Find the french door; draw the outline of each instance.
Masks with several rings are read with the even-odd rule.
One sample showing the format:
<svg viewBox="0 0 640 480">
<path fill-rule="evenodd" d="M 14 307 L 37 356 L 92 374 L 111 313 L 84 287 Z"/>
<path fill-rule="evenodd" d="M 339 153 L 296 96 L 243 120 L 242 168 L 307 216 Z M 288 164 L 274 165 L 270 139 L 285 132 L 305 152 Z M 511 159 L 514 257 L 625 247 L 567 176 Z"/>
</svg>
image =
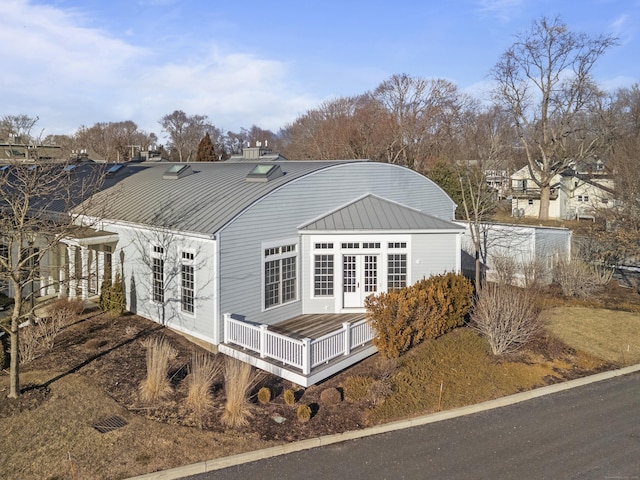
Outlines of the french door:
<svg viewBox="0 0 640 480">
<path fill-rule="evenodd" d="M 364 306 L 364 299 L 369 295 L 378 291 L 378 275 L 379 255 L 365 255 L 359 254 L 355 255 L 350 254 L 342 256 L 343 270 L 343 308 L 359 308 Z"/>
</svg>

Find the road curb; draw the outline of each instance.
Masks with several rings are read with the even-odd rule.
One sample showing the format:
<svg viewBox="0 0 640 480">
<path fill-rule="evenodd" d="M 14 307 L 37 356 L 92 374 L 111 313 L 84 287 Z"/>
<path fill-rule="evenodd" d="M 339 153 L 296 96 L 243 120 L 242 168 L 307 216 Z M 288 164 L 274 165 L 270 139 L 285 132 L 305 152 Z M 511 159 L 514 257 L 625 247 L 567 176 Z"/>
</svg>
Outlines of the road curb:
<svg viewBox="0 0 640 480">
<path fill-rule="evenodd" d="M 381 425 L 364 429 L 319 437 L 231 456 L 219 458 L 162 471 L 132 477 L 127 480 L 166 480 L 177 479 L 192 475 L 213 471 L 233 466 L 286 454 L 360 438 L 441 421 L 506 406 L 589 384 L 640 371 L 640 364 L 631 366 L 539 388 L 472 405 Z"/>
</svg>

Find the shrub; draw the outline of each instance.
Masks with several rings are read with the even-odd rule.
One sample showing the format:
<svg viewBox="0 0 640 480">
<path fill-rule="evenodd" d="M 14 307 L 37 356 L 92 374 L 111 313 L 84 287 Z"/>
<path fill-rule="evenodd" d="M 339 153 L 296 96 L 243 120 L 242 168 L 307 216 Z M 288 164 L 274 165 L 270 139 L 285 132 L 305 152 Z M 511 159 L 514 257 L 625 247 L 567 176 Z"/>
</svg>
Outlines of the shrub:
<svg viewBox="0 0 640 480">
<path fill-rule="evenodd" d="M 168 367 L 170 359 L 176 355 L 176 352 L 167 340 L 163 338 L 157 338 L 146 341 L 145 346 L 147 349 L 146 357 L 147 375 L 140 386 L 141 399 L 146 402 L 154 402 L 168 395 L 171 391 L 171 386 L 167 376 L 168 372 Z"/>
<path fill-rule="evenodd" d="M 19 358 L 19 362 L 20 364 L 29 362 L 35 358 L 38 350 L 39 349 L 40 337 L 33 326 L 29 325 L 21 328 L 19 332 L 20 340 L 18 344 Z"/>
<path fill-rule="evenodd" d="M 597 292 L 602 286 L 602 280 L 600 276 L 594 272 L 593 268 L 587 263 L 579 258 L 574 258 L 569 261 L 565 260 L 558 261 L 554 267 L 554 279 L 560 286 L 564 297 L 573 297 L 586 298 L 591 296 Z"/>
<path fill-rule="evenodd" d="M 114 316 L 120 316 L 126 311 L 126 301 L 124 293 L 124 285 L 119 273 L 116 273 L 115 280 L 112 282 L 110 278 L 105 278 L 102 283 L 99 301 L 99 306 L 102 310 L 110 313 Z"/>
<path fill-rule="evenodd" d="M 334 388 L 327 388 L 322 391 L 320 395 L 320 403 L 327 405 L 335 405 L 339 404 L 342 400 L 342 394 L 338 389 Z"/>
<path fill-rule="evenodd" d="M 365 304 L 372 325 L 376 333 L 373 341 L 382 355 L 388 358 L 396 358 L 426 339 L 436 338 L 456 327 L 462 325 L 471 305 L 472 285 L 465 277 L 459 274 L 449 273 L 430 277 L 417 282 L 412 286 L 367 297 Z"/>
<path fill-rule="evenodd" d="M 471 326 L 485 337 L 495 355 L 512 353 L 517 351 L 534 339 L 542 331 L 542 324 L 539 314 L 539 310 L 532 295 L 525 289 L 507 285 L 486 284 L 479 291 L 471 317 Z"/>
<path fill-rule="evenodd" d="M 367 376 L 355 375 L 347 377 L 342 385 L 345 397 L 354 401 L 359 401 L 363 400 L 368 396 L 370 388 L 376 381 L 373 377 Z"/>
<path fill-rule="evenodd" d="M 221 372 L 221 364 L 207 354 L 193 352 L 188 375 L 186 379 L 188 389 L 187 394 L 186 403 L 196 415 L 199 424 L 202 424 L 202 418 L 206 411 L 210 409 L 213 404 L 210 393 L 212 387 L 215 379 Z"/>
<path fill-rule="evenodd" d="M 266 404 L 270 402 L 271 398 L 271 390 L 267 387 L 263 387 L 259 389 L 257 396 L 258 400 L 260 404 Z"/>
<path fill-rule="evenodd" d="M 252 383 L 252 366 L 232 357 L 226 357 L 224 373 L 226 400 L 225 410 L 221 418 L 222 423 L 232 428 L 244 426 L 248 425 L 248 420 L 252 415 L 247 395 Z"/>
<path fill-rule="evenodd" d="M 286 389 L 283 393 L 283 397 L 286 404 L 289 405 L 294 405 L 296 401 L 295 395 L 294 391 L 290 389 Z"/>
<path fill-rule="evenodd" d="M 5 367 L 7 357 L 5 349 L 5 345 L 1 337 L 0 338 L 0 370 L 1 370 Z"/>
<path fill-rule="evenodd" d="M 311 418 L 312 411 L 310 406 L 306 405 L 307 404 L 303 404 L 298 406 L 297 411 L 297 417 L 300 422 L 304 423 L 308 422 Z"/>
</svg>

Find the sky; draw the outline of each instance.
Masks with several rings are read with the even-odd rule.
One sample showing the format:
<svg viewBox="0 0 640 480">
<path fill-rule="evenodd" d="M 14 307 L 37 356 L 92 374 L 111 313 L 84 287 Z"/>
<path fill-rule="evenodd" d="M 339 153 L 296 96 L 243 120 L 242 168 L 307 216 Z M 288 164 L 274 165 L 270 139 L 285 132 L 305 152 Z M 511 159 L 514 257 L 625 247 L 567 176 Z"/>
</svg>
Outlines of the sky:
<svg viewBox="0 0 640 480">
<path fill-rule="evenodd" d="M 210 123 L 225 132 L 255 126 L 275 132 L 328 100 L 367 93 L 395 74 L 446 79 L 477 98 L 486 99 L 491 86 L 490 71 L 518 34 L 527 30 L 535 18 L 559 16 L 572 31 L 592 35 L 614 35 L 619 44 L 607 52 L 594 69 L 594 76 L 602 87 L 611 91 L 640 82 L 640 0 L 272 0 L 268 2 L 245 0 L 0 0 L 0 116 L 25 114 L 39 119 L 35 129 L 44 134 L 73 134 L 78 128 L 101 122 L 134 121 L 142 130 L 164 137 L 158 120 L 176 110 L 208 116 Z"/>
</svg>

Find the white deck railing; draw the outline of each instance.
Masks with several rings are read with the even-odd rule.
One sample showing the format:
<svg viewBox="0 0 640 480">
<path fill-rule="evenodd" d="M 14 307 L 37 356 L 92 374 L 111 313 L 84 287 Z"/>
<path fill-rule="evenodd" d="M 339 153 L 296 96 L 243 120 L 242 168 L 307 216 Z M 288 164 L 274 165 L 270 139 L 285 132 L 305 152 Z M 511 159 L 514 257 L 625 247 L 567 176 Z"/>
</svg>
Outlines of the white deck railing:
<svg viewBox="0 0 640 480">
<path fill-rule="evenodd" d="M 224 314 L 224 343 L 229 344 L 234 344 L 259 354 L 261 358 L 270 358 L 291 366 L 300 368 L 305 376 L 311 373 L 311 369 L 328 362 L 332 359 L 342 355 L 349 355 L 354 348 L 361 346 L 372 340 L 374 336 L 372 328 L 365 319 L 352 324 L 344 322 L 342 328 L 314 340 L 308 339 L 298 340 L 269 330 L 267 325 L 259 325 L 240 320 L 233 319 L 231 314 Z"/>
</svg>

